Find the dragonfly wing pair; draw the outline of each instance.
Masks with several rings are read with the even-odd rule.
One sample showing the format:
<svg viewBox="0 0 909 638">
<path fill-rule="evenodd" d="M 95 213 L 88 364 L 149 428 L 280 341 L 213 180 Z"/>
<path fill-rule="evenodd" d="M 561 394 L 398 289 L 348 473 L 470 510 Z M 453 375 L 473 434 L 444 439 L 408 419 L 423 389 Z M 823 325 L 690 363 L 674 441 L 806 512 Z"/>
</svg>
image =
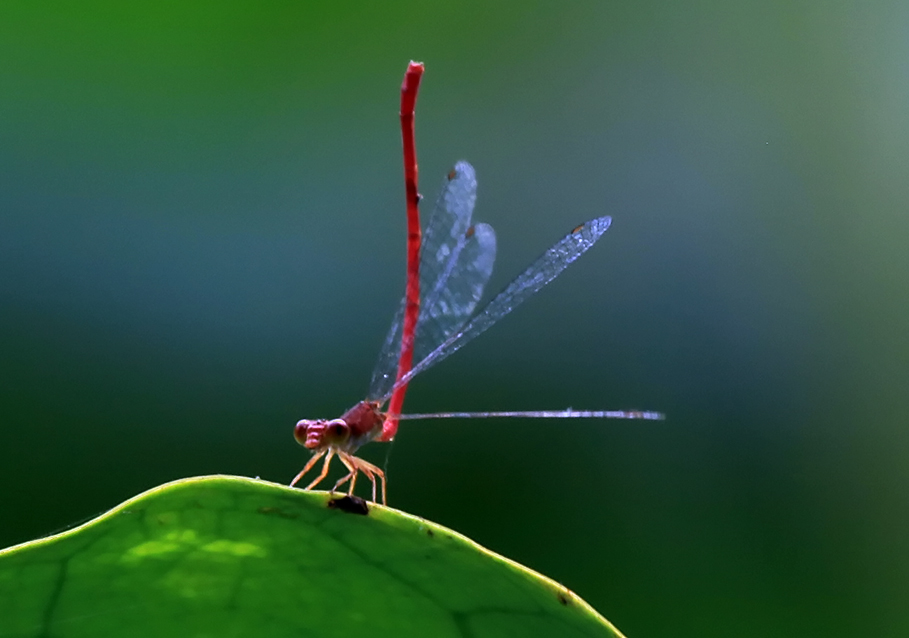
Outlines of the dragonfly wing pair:
<svg viewBox="0 0 909 638">
<path fill-rule="evenodd" d="M 474 169 L 468 162 L 460 161 L 448 175 L 423 233 L 420 262 L 421 307 L 415 333 L 414 360 L 419 362 L 464 325 L 473 313 L 491 275 L 496 255 L 496 242 L 494 230 L 487 224 L 472 224 L 472 215 L 476 200 L 477 183 Z M 403 299 L 381 350 L 366 397 L 370 400 L 388 399 L 394 385 L 400 349 L 404 311 Z"/>
<path fill-rule="evenodd" d="M 611 218 L 606 216 L 593 219 L 575 228 L 544 253 L 470 320 L 492 271 L 496 249 L 495 236 L 491 227 L 485 224 L 471 224 L 477 185 L 474 168 L 462 160 L 449 173 L 424 234 L 420 264 L 421 307 L 415 335 L 415 364 L 409 373 L 396 382 L 395 378 L 400 347 L 404 306 L 403 302 L 392 324 L 374 371 L 368 395 L 369 400 L 384 404 L 397 386 L 405 384 L 414 376 L 442 360 L 479 335 L 536 293 L 597 242 L 610 226 Z"/>
<path fill-rule="evenodd" d="M 478 336 L 533 295 L 562 272 L 569 265 L 595 244 L 611 225 L 611 217 L 605 216 L 589 221 L 575 228 L 545 252 L 493 299 L 471 320 L 459 330 L 453 333 L 426 356 L 421 358 L 392 388 L 407 383 L 416 375 L 449 356 Z M 377 398 L 381 403 L 389 397 L 390 395 Z"/>
</svg>

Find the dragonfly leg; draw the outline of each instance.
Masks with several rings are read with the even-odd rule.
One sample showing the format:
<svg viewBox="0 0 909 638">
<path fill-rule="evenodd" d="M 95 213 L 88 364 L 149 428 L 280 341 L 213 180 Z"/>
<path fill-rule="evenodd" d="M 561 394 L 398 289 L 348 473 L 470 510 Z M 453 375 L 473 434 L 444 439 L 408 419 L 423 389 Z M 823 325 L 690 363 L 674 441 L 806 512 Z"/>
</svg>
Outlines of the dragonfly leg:
<svg viewBox="0 0 909 638">
<path fill-rule="evenodd" d="M 376 466 L 360 458 L 345 453 L 339 452 L 339 456 L 348 468 L 351 468 L 353 475 L 358 471 L 362 472 L 372 481 L 372 498 L 373 502 L 377 502 L 376 485 L 376 478 L 378 477 L 382 485 L 382 490 L 383 504 L 387 504 L 386 493 L 386 484 L 384 472 Z"/>
<path fill-rule="evenodd" d="M 377 501 L 376 488 L 376 476 L 369 472 L 365 472 L 371 481 L 372 487 L 372 499 L 374 503 Z"/>
<path fill-rule="evenodd" d="M 321 473 L 304 489 L 309 490 L 313 488 L 317 485 L 328 475 L 330 462 L 334 455 L 336 451 L 329 449 L 326 456 Z"/>
<path fill-rule="evenodd" d="M 343 452 L 339 452 L 338 455 L 339 458 L 349 471 L 349 473 L 337 481 L 332 490 L 333 492 L 339 489 L 343 484 L 349 480 L 351 481 L 348 494 L 352 494 L 355 486 L 358 470 L 355 464 L 351 463 L 349 459 L 354 458 Z"/>
<path fill-rule="evenodd" d="M 327 449 L 323 449 L 312 456 L 301 471 L 296 476 L 289 485 L 292 487 L 298 483 L 304 475 L 313 467 L 320 458 L 326 454 Z"/>
<path fill-rule="evenodd" d="M 370 467 L 367 467 L 368 463 L 360 468 L 367 477 L 371 482 L 372 488 L 372 501 L 375 502 L 377 501 L 376 490 L 376 475 Z M 361 459 L 357 459 L 358 461 L 362 461 Z"/>
</svg>

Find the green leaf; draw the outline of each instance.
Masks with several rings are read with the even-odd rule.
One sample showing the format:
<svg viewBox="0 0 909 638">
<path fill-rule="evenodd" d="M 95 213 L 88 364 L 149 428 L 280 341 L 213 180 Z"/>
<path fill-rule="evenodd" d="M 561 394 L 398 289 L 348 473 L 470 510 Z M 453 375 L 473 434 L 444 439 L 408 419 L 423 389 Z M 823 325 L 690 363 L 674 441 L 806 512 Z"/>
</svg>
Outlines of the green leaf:
<svg viewBox="0 0 909 638">
<path fill-rule="evenodd" d="M 220 476 L 180 480 L 148 491 L 92 521 L 67 532 L 0 551 L 0 636 L 100 637 L 105 636 L 276 636 L 517 637 L 622 636 L 578 596 L 551 580 L 487 550 L 451 530 L 389 508 L 368 504 L 368 514 L 345 511 L 345 503 L 356 510 L 357 502 L 250 479 Z"/>
</svg>

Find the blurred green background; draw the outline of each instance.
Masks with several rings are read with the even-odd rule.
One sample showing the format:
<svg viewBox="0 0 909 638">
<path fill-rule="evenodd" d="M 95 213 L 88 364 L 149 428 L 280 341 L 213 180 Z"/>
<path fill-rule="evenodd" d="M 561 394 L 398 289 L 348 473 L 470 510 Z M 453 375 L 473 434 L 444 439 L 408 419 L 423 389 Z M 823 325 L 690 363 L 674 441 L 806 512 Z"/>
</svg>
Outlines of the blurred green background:
<svg viewBox="0 0 909 638">
<path fill-rule="evenodd" d="M 480 182 L 476 218 L 497 228 L 500 246 L 492 293 L 574 225 L 594 216 L 613 214 L 613 226 L 597 247 L 513 316 L 411 385 L 410 411 L 565 408 L 663 410 L 666 422 L 435 422 L 403 424 L 388 461 L 390 504 L 450 527 L 575 589 L 629 636 L 904 636 L 909 634 L 909 302 L 909 125 L 909 3 L 719 2 L 502 3 L 83 2 L 49 11 L 33 3 L 3 2 L 0 21 L 0 547 L 59 530 L 164 481 L 190 475 L 231 473 L 288 482 L 307 457 L 290 435 L 299 417 L 334 417 L 363 396 L 377 352 L 403 289 L 405 223 L 397 110 L 401 77 L 411 58 L 427 63 L 416 119 L 422 190 L 431 202 L 446 170 L 459 158 L 473 162 Z M 384 464 L 387 446 L 372 445 L 363 456 Z"/>
</svg>

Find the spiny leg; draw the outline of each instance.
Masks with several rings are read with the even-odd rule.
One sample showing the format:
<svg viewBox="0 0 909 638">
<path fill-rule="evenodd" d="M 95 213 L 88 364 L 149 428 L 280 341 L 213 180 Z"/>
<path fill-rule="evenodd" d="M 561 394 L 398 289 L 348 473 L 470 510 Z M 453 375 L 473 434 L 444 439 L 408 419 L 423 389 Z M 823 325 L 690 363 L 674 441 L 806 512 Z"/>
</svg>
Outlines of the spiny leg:
<svg viewBox="0 0 909 638">
<path fill-rule="evenodd" d="M 372 500 L 374 503 L 377 502 L 376 489 L 376 477 L 374 473 L 369 470 L 364 468 L 363 471 L 367 476 L 371 482 L 372 488 Z"/>
<path fill-rule="evenodd" d="M 373 502 L 377 502 L 376 495 L 376 475 L 380 479 L 382 486 L 383 505 L 387 505 L 385 473 L 376 466 L 360 458 L 356 458 L 357 464 L 360 470 L 369 477 L 372 483 L 372 498 Z"/>
<path fill-rule="evenodd" d="M 324 449 L 313 455 L 305 465 L 304 467 L 292 481 L 289 485 L 292 487 L 312 468 L 321 457 L 325 455 L 328 450 Z"/>
<path fill-rule="evenodd" d="M 377 468 L 374 468 L 381 482 L 381 488 L 383 501 L 383 505 L 387 505 L 387 498 L 386 477 L 384 471 Z"/>
<path fill-rule="evenodd" d="M 359 471 L 363 471 L 367 478 L 372 481 L 373 493 L 373 502 L 376 502 L 375 488 L 375 477 L 371 470 L 360 463 L 367 463 L 352 455 L 341 452 L 339 452 L 339 457 L 351 472 L 336 484 L 335 489 L 345 482 L 345 481 L 353 476 L 348 494 L 353 495 L 355 482 Z"/>
<path fill-rule="evenodd" d="M 356 457 L 350 457 L 350 462 L 359 470 L 363 472 L 371 482 L 372 486 L 372 501 L 376 503 L 376 484 L 375 473 L 373 470 L 376 468 L 365 461 Z"/>
<path fill-rule="evenodd" d="M 340 488 L 341 486 L 350 479 L 351 483 L 348 494 L 353 494 L 358 472 L 357 467 L 348 460 L 354 458 L 347 454 L 339 451 L 338 456 L 339 458 L 349 471 L 349 473 L 337 481 L 332 489 L 332 493 Z"/>
<path fill-rule="evenodd" d="M 339 452 L 339 458 L 343 455 L 350 464 L 344 463 L 349 467 L 352 465 L 355 469 L 363 472 L 371 480 L 373 489 L 373 502 L 376 502 L 376 475 L 381 480 L 382 488 L 383 504 L 387 504 L 385 475 L 383 471 L 376 466 L 360 458 L 341 452 Z"/>
<path fill-rule="evenodd" d="M 323 468 L 319 476 L 304 489 L 306 490 L 310 490 L 323 480 L 327 476 L 329 469 L 330 462 L 334 455 L 336 451 L 329 449 L 324 462 Z"/>
</svg>

